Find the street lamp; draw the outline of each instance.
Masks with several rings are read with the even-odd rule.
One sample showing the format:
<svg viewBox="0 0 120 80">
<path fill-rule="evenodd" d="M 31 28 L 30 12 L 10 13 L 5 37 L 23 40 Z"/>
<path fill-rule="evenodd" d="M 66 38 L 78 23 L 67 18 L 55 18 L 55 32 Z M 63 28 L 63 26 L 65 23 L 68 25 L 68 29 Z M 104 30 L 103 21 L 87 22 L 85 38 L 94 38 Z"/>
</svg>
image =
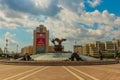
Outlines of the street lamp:
<svg viewBox="0 0 120 80">
<path fill-rule="evenodd" d="M 18 47 L 19 45 L 17 43 L 16 48 L 16 53 L 18 53 Z"/>
<path fill-rule="evenodd" d="M 5 50 L 6 58 L 8 58 L 7 54 L 8 56 L 8 39 L 6 37 L 6 45 Z"/>
</svg>

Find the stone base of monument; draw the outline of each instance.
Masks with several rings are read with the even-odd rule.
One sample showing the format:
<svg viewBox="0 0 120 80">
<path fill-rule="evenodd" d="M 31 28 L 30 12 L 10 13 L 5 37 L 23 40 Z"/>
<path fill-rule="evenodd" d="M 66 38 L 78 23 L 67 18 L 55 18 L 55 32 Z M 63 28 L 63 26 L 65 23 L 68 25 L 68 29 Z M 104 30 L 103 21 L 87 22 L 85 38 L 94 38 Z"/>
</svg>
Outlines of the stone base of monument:
<svg viewBox="0 0 120 80">
<path fill-rule="evenodd" d="M 12 65 L 25 65 L 38 66 L 76 66 L 89 65 L 105 65 L 112 64 L 116 64 L 119 62 L 115 61 L 2 61 L 1 63 L 0 61 L 1 64 Z"/>
</svg>

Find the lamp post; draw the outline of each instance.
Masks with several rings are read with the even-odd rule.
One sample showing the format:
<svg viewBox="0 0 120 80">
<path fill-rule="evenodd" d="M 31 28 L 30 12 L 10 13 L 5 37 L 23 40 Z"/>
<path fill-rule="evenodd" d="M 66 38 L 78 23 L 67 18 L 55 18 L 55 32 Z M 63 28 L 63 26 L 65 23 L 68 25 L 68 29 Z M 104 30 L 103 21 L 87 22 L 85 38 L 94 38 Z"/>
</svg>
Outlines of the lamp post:
<svg viewBox="0 0 120 80">
<path fill-rule="evenodd" d="M 18 53 L 18 47 L 19 45 L 17 43 L 16 48 L 16 53 Z"/>
<path fill-rule="evenodd" d="M 5 49 L 6 59 L 8 56 L 7 57 L 8 54 L 8 39 L 6 39 L 6 45 Z"/>
<path fill-rule="evenodd" d="M 74 51 L 75 53 L 78 49 L 77 48 L 77 41 L 75 39 L 74 46 Z"/>
</svg>

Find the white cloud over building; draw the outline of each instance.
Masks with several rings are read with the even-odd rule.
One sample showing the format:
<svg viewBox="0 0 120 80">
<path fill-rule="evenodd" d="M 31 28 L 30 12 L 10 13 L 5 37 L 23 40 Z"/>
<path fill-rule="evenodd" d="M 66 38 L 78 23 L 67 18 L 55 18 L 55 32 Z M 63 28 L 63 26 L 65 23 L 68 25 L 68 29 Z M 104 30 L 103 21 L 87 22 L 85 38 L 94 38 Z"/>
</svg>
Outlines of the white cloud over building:
<svg viewBox="0 0 120 80">
<path fill-rule="evenodd" d="M 71 41 L 72 42 L 71 45 L 72 46 L 75 40 L 78 40 L 80 44 L 82 44 L 86 42 L 90 42 L 92 41 L 110 39 L 113 37 L 115 37 L 120 38 L 119 34 L 120 30 L 120 16 L 118 16 L 114 13 L 111 13 L 107 10 L 105 10 L 101 11 L 97 9 L 92 11 L 87 11 L 86 8 L 86 2 L 92 7 L 94 8 L 102 3 L 102 1 L 100 0 L 56 0 L 12 0 L 0 0 L 0 29 L 4 29 L 19 30 L 22 28 L 24 28 L 26 33 L 22 33 L 26 36 L 28 32 L 32 32 L 33 29 L 37 26 L 42 23 L 43 24 L 49 29 L 50 33 L 50 38 L 58 37 L 61 38 L 67 38 L 69 43 L 64 44 L 67 45 L 69 45 Z M 14 33 L 12 34 L 8 32 L 7 32 L 3 34 L 10 38 L 11 43 L 22 43 L 22 41 L 20 42 L 15 41 L 12 37 L 14 34 L 14 38 L 18 38 L 17 33 Z"/>
</svg>

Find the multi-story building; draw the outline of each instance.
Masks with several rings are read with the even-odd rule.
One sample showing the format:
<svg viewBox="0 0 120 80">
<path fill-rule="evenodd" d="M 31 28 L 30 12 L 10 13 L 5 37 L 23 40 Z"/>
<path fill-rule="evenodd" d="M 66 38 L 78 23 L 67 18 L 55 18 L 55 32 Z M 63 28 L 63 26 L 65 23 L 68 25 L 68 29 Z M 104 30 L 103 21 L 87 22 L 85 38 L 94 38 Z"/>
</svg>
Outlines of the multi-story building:
<svg viewBox="0 0 120 80">
<path fill-rule="evenodd" d="M 105 43 L 104 41 L 105 49 L 106 50 L 114 50 L 114 43 L 110 41 L 106 41 Z"/>
<path fill-rule="evenodd" d="M 98 51 L 98 45 L 97 47 L 96 43 L 92 43 L 94 44 L 89 44 L 89 55 L 96 55 Z"/>
<path fill-rule="evenodd" d="M 82 45 L 82 54 L 85 55 L 89 55 L 89 44 L 84 44 L 86 45 Z"/>
<path fill-rule="evenodd" d="M 77 50 L 79 54 L 82 54 L 82 46 L 80 45 L 74 45 L 74 52 L 77 52 Z"/>
<path fill-rule="evenodd" d="M 114 42 L 110 41 L 102 42 L 98 41 L 87 44 L 85 44 L 81 46 L 77 45 L 78 46 L 74 46 L 74 51 L 78 51 L 80 53 L 78 54 L 88 55 L 95 56 L 99 55 L 99 51 L 100 51 L 104 54 L 114 54 L 116 50 L 117 51 L 120 52 L 120 40 L 115 40 Z"/>
<path fill-rule="evenodd" d="M 116 45 L 114 49 L 118 50 L 119 53 L 120 51 L 120 40 L 116 40 L 114 43 L 114 45 Z"/>
<path fill-rule="evenodd" d="M 93 55 L 91 56 L 95 55 L 98 55 L 99 50 L 104 51 L 105 51 L 105 46 L 103 42 L 97 41 L 89 44 L 89 48 L 90 52 L 89 50 L 89 55 Z"/>
<path fill-rule="evenodd" d="M 34 30 L 34 39 L 33 43 L 34 53 L 36 54 L 43 53 L 47 53 L 48 52 L 49 44 L 49 32 L 44 25 L 38 25 L 40 26 L 35 29 L 37 30 Z"/>
<path fill-rule="evenodd" d="M 34 54 L 34 49 L 33 51 L 34 47 L 32 45 L 28 45 L 30 46 L 27 46 L 21 49 L 21 53 L 24 54 Z M 49 46 L 48 51 L 50 53 L 54 53 L 55 52 L 54 47 L 55 46 Z M 64 50 L 64 46 L 62 50 L 63 52 Z"/>
<path fill-rule="evenodd" d="M 34 54 L 33 50 L 33 46 L 31 45 L 29 46 L 27 46 L 21 49 L 21 53 L 24 54 Z"/>
</svg>

